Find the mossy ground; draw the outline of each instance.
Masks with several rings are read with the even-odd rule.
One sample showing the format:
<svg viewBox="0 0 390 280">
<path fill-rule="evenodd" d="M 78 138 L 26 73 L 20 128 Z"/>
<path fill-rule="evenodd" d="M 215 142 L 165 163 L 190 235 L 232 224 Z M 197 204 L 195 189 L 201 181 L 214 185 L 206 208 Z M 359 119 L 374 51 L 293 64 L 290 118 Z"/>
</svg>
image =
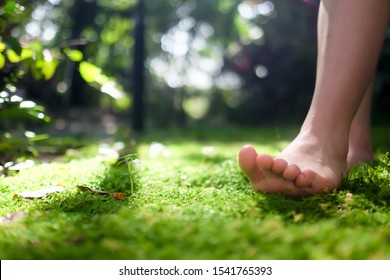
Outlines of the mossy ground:
<svg viewBox="0 0 390 280">
<path fill-rule="evenodd" d="M 152 132 L 136 139 L 135 157 L 139 159 L 139 163 L 132 165 L 133 171 L 131 177 L 136 191 L 131 193 L 129 172 L 126 164 L 118 165 L 109 157 L 98 154 L 98 144 L 93 142 L 81 149 L 74 150 L 66 156 L 57 161 L 39 164 L 12 176 L 0 178 L 0 216 L 23 210 L 27 215 L 15 221 L 0 224 L 0 259 L 390 259 L 390 158 L 385 152 L 389 151 L 390 133 L 384 128 L 376 127 L 373 132 L 376 151 L 374 164 L 358 166 L 344 179 L 344 188 L 336 192 L 300 199 L 254 193 L 235 162 L 239 146 L 249 143 L 266 152 L 275 154 L 285 146 L 298 131 L 294 128 L 274 128 L 215 128 L 173 129 Z M 54 184 L 65 185 L 65 191 L 53 194 L 41 199 L 29 200 L 12 197 L 17 192 L 46 188 Z M 93 194 L 79 190 L 78 185 L 109 191 L 124 192 L 127 196 L 126 200 L 116 200 L 112 197 Z"/>
</svg>

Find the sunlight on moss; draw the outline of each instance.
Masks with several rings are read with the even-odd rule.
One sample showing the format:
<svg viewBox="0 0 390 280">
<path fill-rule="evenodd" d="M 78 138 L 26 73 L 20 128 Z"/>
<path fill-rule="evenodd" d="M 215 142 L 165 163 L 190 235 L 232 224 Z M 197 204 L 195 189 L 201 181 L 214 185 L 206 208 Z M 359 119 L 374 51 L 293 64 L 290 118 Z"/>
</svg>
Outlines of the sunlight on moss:
<svg viewBox="0 0 390 280">
<path fill-rule="evenodd" d="M 48 258 L 87 259 L 270 259 L 381 259 L 390 257 L 388 242 L 390 235 L 390 219 L 387 195 L 382 192 L 389 184 L 388 157 L 384 156 L 372 165 L 361 166 L 351 171 L 343 189 L 337 192 L 300 199 L 294 199 L 279 195 L 267 195 L 254 193 L 248 181 L 237 166 L 237 150 L 249 140 L 259 150 L 275 154 L 290 139 L 288 131 L 282 131 L 278 141 L 274 141 L 275 129 L 264 129 L 250 135 L 244 130 L 221 130 L 210 131 L 163 131 L 138 141 L 134 179 L 134 195 L 131 194 L 127 165 L 114 163 L 110 157 L 99 154 L 99 149 L 106 146 L 93 144 L 88 148 L 77 150 L 62 162 L 38 164 L 13 176 L 2 178 L 0 185 L 0 217 L 18 211 L 23 211 L 27 214 L 15 221 L 0 224 L 0 258 L 5 259 L 44 259 Z M 65 191 L 34 200 L 12 199 L 14 192 L 40 189 L 59 182 L 64 185 Z M 77 185 L 108 191 L 117 191 L 127 193 L 127 200 L 119 201 L 110 196 L 105 196 L 79 191 Z M 149 153 L 152 146 L 157 144 L 161 153 L 152 158 Z M 164 149 L 170 151 L 170 157 L 163 156 Z"/>
</svg>

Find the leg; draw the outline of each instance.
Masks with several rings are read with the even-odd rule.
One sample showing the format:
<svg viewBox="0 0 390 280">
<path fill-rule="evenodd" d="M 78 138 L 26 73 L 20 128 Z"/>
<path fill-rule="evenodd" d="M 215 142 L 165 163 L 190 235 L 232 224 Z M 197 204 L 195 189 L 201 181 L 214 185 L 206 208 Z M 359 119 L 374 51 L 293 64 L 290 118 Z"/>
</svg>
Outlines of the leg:
<svg viewBox="0 0 390 280">
<path fill-rule="evenodd" d="M 347 160 L 347 164 L 348 170 L 355 165 L 359 163 L 365 162 L 369 162 L 373 160 L 373 150 L 371 138 L 371 105 L 373 90 L 373 86 L 374 80 L 372 80 L 366 92 L 358 110 L 352 122 L 349 137 L 349 146 Z"/>
<path fill-rule="evenodd" d="M 255 190 L 263 192 L 281 192 L 292 195 L 309 195 L 340 187 L 342 177 L 347 171 L 347 158 L 351 125 L 354 118 L 364 98 L 365 92 L 374 74 L 376 65 L 384 38 L 390 14 L 390 0 L 367 1 L 363 0 L 322 0 L 320 7 L 318 21 L 318 48 L 316 84 L 312 102 L 309 111 L 298 135 L 293 141 L 278 157 L 274 158 L 268 155 L 258 155 L 252 147 L 243 147 L 239 154 L 239 165 L 250 181 Z"/>
</svg>

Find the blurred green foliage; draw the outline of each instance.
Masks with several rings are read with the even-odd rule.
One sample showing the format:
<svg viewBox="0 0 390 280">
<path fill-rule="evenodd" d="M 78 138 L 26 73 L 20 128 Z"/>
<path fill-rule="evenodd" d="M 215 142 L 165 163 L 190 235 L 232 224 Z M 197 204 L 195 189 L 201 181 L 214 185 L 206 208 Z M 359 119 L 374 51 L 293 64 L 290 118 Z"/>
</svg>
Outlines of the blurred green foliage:
<svg viewBox="0 0 390 280">
<path fill-rule="evenodd" d="M 42 39 L 29 37 L 22 33 L 22 28 L 28 30 L 29 20 L 37 17 L 37 9 L 50 2 L 40 1 L 24 4 L 25 1 L 9 1 L 0 5 L 0 142 L 0 165 L 5 165 L 9 161 L 25 155 L 37 155 L 38 151 L 34 147 L 34 142 L 49 137 L 45 134 L 39 135 L 32 131 L 40 124 L 50 123 L 51 118 L 47 115 L 45 107 L 49 105 L 40 97 L 45 96 L 45 92 L 50 91 L 50 85 L 58 86 L 61 82 L 55 81 L 55 75 L 70 63 L 77 63 L 79 72 L 84 81 L 100 91 L 118 100 L 122 99 L 128 106 L 130 101 L 124 93 L 123 89 L 114 78 L 104 74 L 103 70 L 89 62 L 83 61 L 83 54 L 80 50 L 71 48 L 70 44 L 49 44 Z M 30 85 L 38 82 L 40 86 L 38 96 L 30 96 Z"/>
<path fill-rule="evenodd" d="M 145 1 L 146 11 L 146 41 L 147 57 L 145 64 L 147 71 L 148 113 L 151 123 L 169 124 L 188 117 L 197 119 L 221 117 L 228 121 L 246 121 L 262 118 L 270 113 L 266 108 L 273 108 L 282 102 L 305 99 L 312 86 L 310 74 L 314 68 L 310 62 L 315 52 L 314 37 L 316 10 L 299 0 L 288 2 L 275 0 L 271 1 L 240 1 L 236 0 L 208 1 L 173 0 L 169 1 Z M 51 50 L 52 60 L 42 59 L 38 56 L 33 68 L 35 77 L 52 78 L 45 85 L 45 93 L 38 90 L 42 84 L 30 80 L 23 83 L 28 95 L 50 107 L 95 106 L 111 109 L 129 110 L 134 83 L 133 75 L 134 29 L 138 16 L 136 6 L 139 2 L 134 0 L 110 1 L 93 1 L 87 0 L 73 1 L 41 0 L 29 3 L 19 19 L 19 25 L 11 27 L 11 33 L 22 41 L 39 41 L 44 51 Z M 85 72 L 78 74 L 80 59 L 104 70 L 105 75 L 116 82 L 115 87 L 109 87 L 109 95 L 96 80 L 91 83 L 94 87 L 85 87 Z M 296 73 L 297 63 L 301 61 L 303 79 L 295 81 L 297 75 L 289 77 L 291 73 Z M 297 106 L 297 111 L 305 111 L 305 106 Z M 98 78 L 103 77 L 96 71 L 90 71 Z M 83 63 L 83 69 L 90 69 L 89 64 Z M 271 116 L 280 115 L 281 109 Z M 262 76 L 259 69 L 267 72 Z M 256 108 L 251 104 L 261 103 Z M 119 98 L 116 93 L 122 91 Z M 57 48 L 61 51 L 53 52 Z M 96 92 L 107 93 L 102 95 Z"/>
<path fill-rule="evenodd" d="M 47 50 L 44 50 L 41 44 L 37 42 L 32 42 L 24 45 L 16 38 L 9 33 L 9 27 L 17 25 L 25 10 L 25 7 L 18 3 L 11 1 L 0 6 L 0 69 L 1 71 L 0 88 L 0 165 L 6 166 L 13 160 L 23 155 L 32 154 L 36 155 L 37 151 L 34 147 L 33 143 L 38 140 L 46 138 L 46 135 L 38 135 L 32 131 L 28 130 L 27 126 L 37 122 L 42 122 L 46 123 L 50 122 L 50 117 L 46 115 L 44 107 L 30 100 L 25 99 L 17 87 L 20 80 L 25 74 L 29 70 L 35 79 L 44 79 L 49 80 L 53 75 L 58 63 L 57 59 L 52 59 L 51 53 Z"/>
<path fill-rule="evenodd" d="M 17 89 L 9 85 L 0 94 L 0 127 L 1 131 L 0 138 L 0 166 L 3 165 L 9 164 L 15 159 L 21 156 L 30 155 L 38 155 L 38 151 L 34 147 L 35 141 L 46 139 L 48 135 L 44 134 L 38 135 L 34 132 L 27 129 L 27 126 L 31 125 L 34 123 L 46 123 L 50 122 L 50 117 L 45 114 L 45 108 L 32 101 L 26 100 L 13 93 Z"/>
<path fill-rule="evenodd" d="M 210 1 L 177 0 L 159 1 L 144 0 L 146 11 L 146 81 L 147 124 L 156 127 L 174 124 L 183 124 L 193 121 L 220 122 L 232 122 L 242 124 L 264 124 L 300 121 L 306 113 L 311 99 L 315 76 L 317 7 L 307 4 L 300 0 L 232 0 Z M 15 86 L 18 91 L 8 93 L 44 106 L 50 115 L 68 111 L 74 107 L 101 108 L 124 115 L 130 122 L 134 87 L 134 63 L 135 27 L 139 17 L 137 7 L 140 0 L 100 1 L 84 0 L 42 0 L 32 1 L 19 0 L 6 2 L 0 5 L 0 92 L 8 85 Z M 389 81 L 389 42 L 387 38 L 378 70 L 378 80 L 375 88 L 374 113 L 386 115 L 390 103 L 388 95 Z M 8 126 L 16 127 L 11 121 L 7 118 Z"/>
</svg>

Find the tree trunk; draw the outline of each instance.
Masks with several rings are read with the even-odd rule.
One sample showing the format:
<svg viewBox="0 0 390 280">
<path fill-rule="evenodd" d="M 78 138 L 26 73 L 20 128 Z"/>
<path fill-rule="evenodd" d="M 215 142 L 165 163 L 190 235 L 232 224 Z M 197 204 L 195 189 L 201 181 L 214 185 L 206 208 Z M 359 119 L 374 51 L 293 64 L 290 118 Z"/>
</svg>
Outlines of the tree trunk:
<svg viewBox="0 0 390 280">
<path fill-rule="evenodd" d="M 84 0 L 79 0 L 74 2 L 74 5 L 70 11 L 70 15 L 73 20 L 73 24 L 71 32 L 71 40 L 80 40 L 83 32 L 84 28 L 94 22 L 97 10 L 96 2 L 87 2 Z M 85 82 L 80 75 L 79 71 L 77 71 L 78 63 L 71 62 L 66 66 L 71 68 L 67 69 L 70 76 L 70 88 L 69 105 L 72 107 L 81 107 L 86 106 L 88 102 Z M 75 48 L 83 52 L 85 45 L 77 45 Z"/>
<path fill-rule="evenodd" d="M 139 0 L 138 8 L 136 15 L 135 37 L 134 54 L 134 71 L 133 76 L 134 80 L 133 99 L 133 130 L 140 132 L 144 131 L 144 119 L 145 103 L 144 105 L 145 85 L 144 65 L 145 57 L 145 26 L 144 22 L 145 16 L 145 8 L 143 0 Z"/>
</svg>

